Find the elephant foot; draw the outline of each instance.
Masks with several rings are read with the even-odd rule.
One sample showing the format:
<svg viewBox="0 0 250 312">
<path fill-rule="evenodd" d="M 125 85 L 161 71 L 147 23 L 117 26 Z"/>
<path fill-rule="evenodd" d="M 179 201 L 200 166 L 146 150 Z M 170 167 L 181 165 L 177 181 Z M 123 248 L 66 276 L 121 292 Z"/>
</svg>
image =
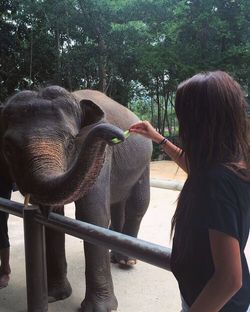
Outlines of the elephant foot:
<svg viewBox="0 0 250 312">
<path fill-rule="evenodd" d="M 0 271 L 0 289 L 7 287 L 10 279 L 10 274 L 2 273 Z"/>
<path fill-rule="evenodd" d="M 137 260 L 135 258 L 129 257 L 125 255 L 119 253 L 111 252 L 110 257 L 112 263 L 117 263 L 121 265 L 121 267 L 133 267 L 137 262 Z"/>
<path fill-rule="evenodd" d="M 62 282 L 58 283 L 59 282 L 49 283 L 48 288 L 48 302 L 51 303 L 56 301 L 63 300 L 69 297 L 72 293 L 72 289 L 70 284 L 67 278 L 64 278 L 66 279 Z"/>
<path fill-rule="evenodd" d="M 93 296 L 85 297 L 85 298 L 81 304 L 81 308 L 80 308 L 79 312 L 117 312 L 117 309 L 118 303 L 116 298 L 113 294 L 111 297 L 104 299 L 100 299 L 100 297 L 95 295 L 91 295 Z"/>
</svg>

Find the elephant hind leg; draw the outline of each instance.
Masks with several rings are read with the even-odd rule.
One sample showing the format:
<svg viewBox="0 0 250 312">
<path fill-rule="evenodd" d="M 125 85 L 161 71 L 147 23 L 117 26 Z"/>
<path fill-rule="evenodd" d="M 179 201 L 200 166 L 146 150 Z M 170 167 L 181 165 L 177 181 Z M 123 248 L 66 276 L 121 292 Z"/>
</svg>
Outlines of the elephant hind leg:
<svg viewBox="0 0 250 312">
<path fill-rule="evenodd" d="M 111 224 L 109 228 L 114 231 L 119 232 L 121 233 L 123 230 L 123 228 L 125 220 L 125 211 L 126 201 L 122 201 L 111 205 Z M 118 257 L 118 253 L 111 251 L 110 255 L 110 259 L 112 263 L 119 263 Z"/>
<path fill-rule="evenodd" d="M 117 232 L 123 233 L 124 226 L 125 222 L 125 214 L 127 202 L 126 200 L 122 200 L 124 201 L 114 204 L 111 205 L 111 222 L 110 229 Z M 136 264 L 136 259 L 126 256 L 125 255 L 112 250 L 110 253 L 110 261 L 113 263 L 117 263 L 121 265 L 123 268 L 132 266 Z"/>
<path fill-rule="evenodd" d="M 133 187 L 130 194 L 124 205 L 123 225 L 119 231 L 124 234 L 134 237 L 137 237 L 142 219 L 146 212 L 149 205 L 150 199 L 149 169 L 148 167 L 147 167 L 140 178 L 137 182 Z M 120 264 L 123 266 L 131 266 L 136 264 L 136 259 L 116 252 L 112 252 L 111 255 L 112 261 Z"/>
</svg>

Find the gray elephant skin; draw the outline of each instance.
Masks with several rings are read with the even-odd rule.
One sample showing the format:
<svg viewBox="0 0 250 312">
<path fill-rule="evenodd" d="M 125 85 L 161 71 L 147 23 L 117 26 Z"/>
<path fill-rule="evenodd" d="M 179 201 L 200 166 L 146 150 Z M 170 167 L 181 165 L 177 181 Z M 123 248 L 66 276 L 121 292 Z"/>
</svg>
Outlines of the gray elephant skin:
<svg viewBox="0 0 250 312">
<path fill-rule="evenodd" d="M 4 105 L 1 112 L 1 148 L 3 156 L 1 160 L 1 169 L 8 169 L 11 177 L 16 183 L 22 194 L 30 194 L 31 202 L 39 205 L 42 212 L 47 212 L 53 209 L 63 214 L 63 205 L 75 201 L 75 214 L 77 219 L 103 227 L 108 227 L 111 219 L 111 229 L 136 237 L 138 233 L 140 224 L 149 204 L 150 189 L 149 184 L 149 166 L 152 150 L 152 145 L 151 141 L 139 135 L 131 135 L 124 141 L 123 131 L 128 129 L 130 125 L 138 121 L 137 117 L 129 110 L 100 92 L 92 90 L 83 90 L 70 93 L 58 86 L 52 86 L 36 91 L 22 91 L 12 96 Z M 86 293 L 81 305 L 81 312 L 109 312 L 117 310 L 117 301 L 114 292 L 110 268 L 110 252 L 104 248 L 84 242 L 85 260 Z M 46 229 L 46 243 L 49 302 L 60 300 L 70 296 L 72 290 L 67 277 L 67 266 L 65 254 L 65 235 L 53 230 Z M 129 264 L 133 260 L 126 256 L 113 252 L 111 256 L 113 261 Z M 115 136 L 124 142 L 112 146 L 112 140 Z"/>
</svg>

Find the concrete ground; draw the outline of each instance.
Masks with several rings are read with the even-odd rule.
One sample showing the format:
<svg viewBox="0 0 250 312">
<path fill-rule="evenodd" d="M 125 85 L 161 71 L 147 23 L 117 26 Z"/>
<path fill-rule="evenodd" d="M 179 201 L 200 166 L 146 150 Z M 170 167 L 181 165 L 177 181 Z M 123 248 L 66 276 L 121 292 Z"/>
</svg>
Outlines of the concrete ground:
<svg viewBox="0 0 250 312">
<path fill-rule="evenodd" d="M 176 312 L 180 311 L 180 302 L 178 288 L 176 281 L 171 273 L 148 264 L 138 261 L 137 265 L 133 268 L 129 270 L 121 270 L 118 265 L 111 264 L 115 291 L 119 304 L 118 312 L 130 312 L 134 311 L 143 312 L 150 312 L 154 311 L 163 312 Z M 0 312 L 22 312 L 27 311 L 26 306 L 25 271 L 23 235 L 23 230 L 22 219 L 18 218 L 14 216 L 10 216 L 9 223 L 9 232 L 11 243 L 11 264 L 12 270 L 11 279 L 8 287 L 4 289 L 0 290 Z M 151 199 L 150 206 L 143 220 L 139 234 L 139 238 L 165 246 L 170 247 L 171 243 L 169 238 L 171 218 L 174 212 L 176 202 L 179 192 L 167 190 L 151 188 Z M 49 305 L 49 312 L 64 312 L 77 311 L 83 298 L 85 290 L 84 267 L 84 259 L 83 254 L 82 241 L 70 236 L 66 236 L 66 247 L 68 266 L 68 277 L 71 283 L 73 291 L 72 296 L 66 300 L 57 302 Z M 172 162 L 158 162 L 151 165 L 151 176 L 154 178 L 164 178 L 185 181 L 185 175 L 179 168 L 178 172 Z M 74 206 L 69 204 L 66 208 L 66 215 L 70 217 L 74 218 Z M 22 197 L 18 193 L 14 193 L 12 199 L 16 201 L 23 201 Z M 250 265 L 250 246 L 249 242 L 246 252 Z"/>
</svg>

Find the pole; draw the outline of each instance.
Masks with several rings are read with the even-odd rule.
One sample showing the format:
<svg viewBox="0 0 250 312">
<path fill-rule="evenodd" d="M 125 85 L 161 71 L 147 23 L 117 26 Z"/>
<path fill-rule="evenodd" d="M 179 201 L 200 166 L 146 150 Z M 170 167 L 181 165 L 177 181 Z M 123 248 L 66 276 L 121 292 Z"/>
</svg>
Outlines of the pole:
<svg viewBox="0 0 250 312">
<path fill-rule="evenodd" d="M 28 312 L 44 312 L 48 311 L 48 302 L 47 279 L 46 259 L 45 246 L 45 229 L 43 225 L 35 221 L 35 216 L 39 208 L 35 206 L 29 206 L 24 208 L 23 212 L 24 226 L 25 251 L 26 265 L 27 302 Z"/>
</svg>

